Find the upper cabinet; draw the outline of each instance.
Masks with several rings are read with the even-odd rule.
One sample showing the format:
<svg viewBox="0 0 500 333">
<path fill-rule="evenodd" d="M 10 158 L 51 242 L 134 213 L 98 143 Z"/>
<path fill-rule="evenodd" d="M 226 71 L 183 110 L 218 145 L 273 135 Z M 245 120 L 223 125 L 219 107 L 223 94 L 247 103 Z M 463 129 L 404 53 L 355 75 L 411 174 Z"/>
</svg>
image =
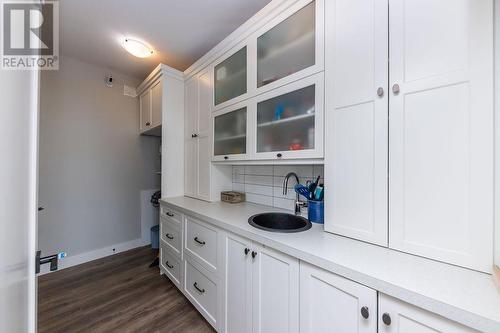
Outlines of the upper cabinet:
<svg viewBox="0 0 500 333">
<path fill-rule="evenodd" d="M 255 159 L 323 158 L 323 73 L 315 75 L 260 95 L 256 99 L 256 110 L 254 134 L 256 138 L 255 147 Z"/>
<path fill-rule="evenodd" d="M 161 190 L 163 198 L 184 195 L 184 159 L 179 157 L 184 156 L 184 145 L 172 144 L 184 136 L 184 115 L 185 111 L 184 102 L 184 76 L 182 72 L 167 66 L 163 64 L 159 64 L 136 89 L 139 96 L 139 131 L 141 135 L 157 136 L 161 137 L 161 157 L 162 161 L 161 166 Z"/>
<path fill-rule="evenodd" d="M 214 104 L 217 105 L 221 104 L 239 96 L 243 95 L 247 93 L 247 47 L 245 46 L 214 67 Z"/>
<path fill-rule="evenodd" d="M 139 129 L 141 134 L 156 136 L 161 136 L 162 120 L 162 80 L 157 80 L 139 95 L 140 119 L 140 124 Z"/>
<path fill-rule="evenodd" d="M 346 0 L 327 1 L 326 51 L 327 141 L 325 176 L 333 186 L 326 189 L 330 193 L 325 200 L 325 230 L 430 258 L 486 272 L 491 271 L 493 259 L 493 141 L 493 43 L 492 0 L 450 0 L 434 1 L 408 0 L 391 0 L 387 11 L 387 1 L 372 0 L 370 7 L 365 3 Z"/>
<path fill-rule="evenodd" d="M 371 0 L 368 6 L 364 1 L 332 0 L 326 3 L 326 16 L 330 18 L 326 22 L 326 56 L 325 69 L 326 129 L 325 140 L 328 144 L 325 150 L 325 176 L 333 186 L 328 189 L 329 196 L 325 196 L 325 230 L 387 247 L 388 237 L 387 185 L 388 169 L 388 26 L 387 1 Z"/>
<path fill-rule="evenodd" d="M 493 48 L 493 0 L 453 0 L 425 1 L 425 7 L 420 0 L 391 0 L 389 19 L 389 50 L 391 57 L 389 72 L 390 85 L 389 168 L 391 172 L 389 184 L 389 214 L 390 232 L 389 245 L 396 249 L 484 271 L 491 271 L 493 260 L 492 256 L 494 209 L 494 161 Z"/>
<path fill-rule="evenodd" d="M 248 125 L 248 109 L 246 105 L 238 105 L 238 104 L 227 110 L 214 114 L 213 120 L 214 124 L 214 160 L 220 160 L 237 159 L 248 153 L 247 144 L 249 143 L 247 139 Z"/>
<path fill-rule="evenodd" d="M 216 60 L 212 65 L 213 81 L 212 125 L 213 141 L 212 161 L 253 160 L 309 159 L 314 163 L 323 158 L 323 150 L 324 66 L 324 0 L 301 0 L 285 7 L 265 23 Z"/>
<path fill-rule="evenodd" d="M 257 87 L 261 87 L 311 66 L 315 65 L 315 0 L 298 11 L 257 38 Z"/>
<path fill-rule="evenodd" d="M 162 109 L 163 105 L 162 101 L 163 95 L 163 79 L 161 75 L 160 77 L 156 77 L 154 81 L 143 83 L 144 86 L 140 92 L 139 98 L 140 118 L 140 123 L 139 130 L 142 135 L 162 136 Z"/>
<path fill-rule="evenodd" d="M 151 90 L 148 89 L 139 96 L 140 119 L 140 123 L 139 130 L 141 134 L 151 129 L 151 94 Z"/>
</svg>

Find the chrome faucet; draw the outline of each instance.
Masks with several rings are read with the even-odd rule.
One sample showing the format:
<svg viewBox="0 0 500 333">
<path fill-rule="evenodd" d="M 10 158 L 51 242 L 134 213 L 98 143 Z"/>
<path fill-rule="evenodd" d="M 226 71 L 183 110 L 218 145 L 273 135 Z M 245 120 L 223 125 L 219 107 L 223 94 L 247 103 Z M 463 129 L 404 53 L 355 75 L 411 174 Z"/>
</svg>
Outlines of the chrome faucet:
<svg viewBox="0 0 500 333">
<path fill-rule="evenodd" d="M 290 177 L 294 177 L 296 181 L 297 184 L 299 184 L 299 178 L 296 173 L 292 172 L 289 172 L 285 177 L 283 183 L 283 195 L 287 195 L 288 191 L 288 182 Z M 300 201 L 299 199 L 299 195 L 300 194 L 296 193 L 296 198 L 294 208 L 295 206 L 294 211 L 297 216 L 301 213 L 301 207 L 306 205 L 306 203 Z"/>
</svg>

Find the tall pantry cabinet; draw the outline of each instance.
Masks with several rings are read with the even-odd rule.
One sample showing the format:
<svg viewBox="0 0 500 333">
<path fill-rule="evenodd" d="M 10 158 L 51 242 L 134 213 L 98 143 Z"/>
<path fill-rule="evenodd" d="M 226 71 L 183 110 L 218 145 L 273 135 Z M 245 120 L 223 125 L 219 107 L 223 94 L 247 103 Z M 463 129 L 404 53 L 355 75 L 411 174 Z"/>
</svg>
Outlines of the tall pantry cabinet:
<svg viewBox="0 0 500 333">
<path fill-rule="evenodd" d="M 211 130 L 211 108 L 213 95 L 212 76 L 212 67 L 209 66 L 185 82 L 185 124 L 184 137 L 185 153 L 184 157 L 185 171 L 184 180 L 186 196 L 208 201 L 214 201 L 218 200 L 221 191 L 231 189 L 232 173 L 232 167 L 229 165 L 214 165 L 211 163 L 213 147 L 213 134 Z"/>
<path fill-rule="evenodd" d="M 493 0 L 372 0 L 369 6 L 365 1 L 335 0 L 326 2 L 326 114 L 327 142 L 325 172 L 330 186 L 326 200 L 325 230 L 411 253 L 483 271 L 490 271 L 493 260 L 493 82 Z"/>
</svg>

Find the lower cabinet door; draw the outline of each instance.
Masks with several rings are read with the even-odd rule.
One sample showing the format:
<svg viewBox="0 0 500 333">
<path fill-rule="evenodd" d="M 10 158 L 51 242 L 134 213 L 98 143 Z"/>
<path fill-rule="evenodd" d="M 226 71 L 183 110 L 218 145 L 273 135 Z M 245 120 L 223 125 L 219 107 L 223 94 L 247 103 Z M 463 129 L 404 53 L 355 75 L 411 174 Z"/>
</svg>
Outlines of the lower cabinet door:
<svg viewBox="0 0 500 333">
<path fill-rule="evenodd" d="M 254 243 L 253 249 L 251 255 L 253 276 L 252 301 L 253 309 L 252 313 L 253 319 L 253 332 L 258 333 L 299 333 L 299 261 L 297 259 Z"/>
<path fill-rule="evenodd" d="M 404 302 L 383 294 L 379 294 L 379 333 L 433 333 L 437 332 L 456 333 L 471 333 L 476 331 L 449 320 L 438 315 L 427 311 Z"/>
<path fill-rule="evenodd" d="M 304 262 L 300 262 L 300 333 L 328 332 L 355 333 L 377 333 L 377 292 L 374 290 Z"/>
<path fill-rule="evenodd" d="M 226 234 L 224 243 L 226 256 L 225 265 L 225 308 L 224 312 L 225 316 L 225 331 L 228 333 L 250 333 L 252 330 L 252 272 L 251 249 L 251 242 L 245 239 L 231 234 Z"/>
</svg>

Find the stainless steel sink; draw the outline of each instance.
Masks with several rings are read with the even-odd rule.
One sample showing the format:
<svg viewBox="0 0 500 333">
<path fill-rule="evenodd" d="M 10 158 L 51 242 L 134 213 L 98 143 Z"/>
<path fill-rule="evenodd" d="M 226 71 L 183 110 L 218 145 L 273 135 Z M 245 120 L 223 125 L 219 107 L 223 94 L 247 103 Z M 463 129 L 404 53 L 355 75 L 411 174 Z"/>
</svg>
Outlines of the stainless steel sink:
<svg viewBox="0 0 500 333">
<path fill-rule="evenodd" d="M 304 218 L 296 215 L 283 213 L 261 213 L 263 214 L 252 215 L 248 220 L 249 224 L 257 228 L 264 230 L 273 232 L 290 233 L 305 231 L 311 228 L 311 222 Z"/>
</svg>

